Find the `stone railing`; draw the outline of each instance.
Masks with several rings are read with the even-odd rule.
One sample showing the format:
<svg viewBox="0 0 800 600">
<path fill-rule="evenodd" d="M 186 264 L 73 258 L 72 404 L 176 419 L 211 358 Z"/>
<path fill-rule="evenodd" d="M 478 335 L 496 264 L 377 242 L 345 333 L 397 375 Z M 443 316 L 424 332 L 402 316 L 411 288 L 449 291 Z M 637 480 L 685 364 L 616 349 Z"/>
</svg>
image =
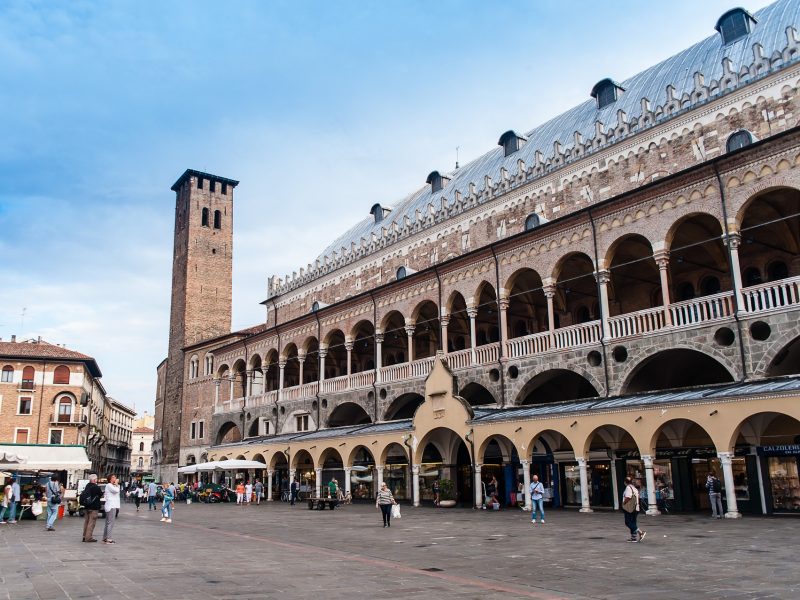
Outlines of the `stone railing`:
<svg viewBox="0 0 800 600">
<path fill-rule="evenodd" d="M 348 375 L 323 380 L 320 383 L 320 392 L 323 393 L 337 392 L 346 390 L 349 386 Z"/>
<path fill-rule="evenodd" d="M 599 343 L 601 335 L 600 320 L 561 328 L 554 330 L 553 334 L 555 347 L 561 349 L 572 348 L 592 344 Z"/>
<path fill-rule="evenodd" d="M 349 389 L 356 389 L 371 386 L 375 379 L 375 374 L 374 369 L 362 372 L 351 374 L 349 378 Z"/>
<path fill-rule="evenodd" d="M 658 331 L 664 328 L 666 323 L 664 306 L 663 306 L 615 316 L 608 319 L 608 336 L 612 338 L 622 338 L 650 333 Z"/>
<path fill-rule="evenodd" d="M 471 347 L 466 349 L 457 351 L 447 354 L 446 357 L 447 363 L 451 370 L 455 370 L 470 367 L 472 364 L 472 351 Z"/>
<path fill-rule="evenodd" d="M 528 335 L 523 337 L 510 339 L 507 343 L 507 358 L 516 358 L 534 355 L 543 353 L 551 349 L 551 335 L 549 331 L 545 331 Z"/>
<path fill-rule="evenodd" d="M 750 313 L 763 312 L 780 309 L 800 304 L 800 276 L 758 285 L 742 289 L 743 309 Z"/>
<path fill-rule="evenodd" d="M 499 342 L 496 342 L 488 344 L 482 345 L 475 348 L 475 363 L 481 365 L 496 362 L 499 360 L 499 350 L 500 346 Z"/>
<path fill-rule="evenodd" d="M 732 317 L 734 312 L 734 303 L 733 292 L 725 292 L 717 294 L 671 304 L 669 310 L 673 327 L 687 327 Z"/>
</svg>

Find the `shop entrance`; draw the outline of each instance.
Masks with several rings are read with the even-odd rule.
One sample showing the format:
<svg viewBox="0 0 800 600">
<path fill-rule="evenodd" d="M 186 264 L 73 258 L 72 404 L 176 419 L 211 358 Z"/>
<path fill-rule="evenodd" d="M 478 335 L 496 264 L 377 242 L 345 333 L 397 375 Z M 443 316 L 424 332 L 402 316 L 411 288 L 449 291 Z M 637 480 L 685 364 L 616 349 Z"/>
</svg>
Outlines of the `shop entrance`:
<svg viewBox="0 0 800 600">
<path fill-rule="evenodd" d="M 375 462 L 370 451 L 365 447 L 362 446 L 357 448 L 354 456 L 350 474 L 350 481 L 351 493 L 353 500 L 360 500 L 373 501 L 376 495 L 377 491 L 375 487 Z M 383 473 L 386 474 L 386 468 Z"/>
<path fill-rule="evenodd" d="M 397 500 L 412 500 L 409 462 L 408 455 L 405 448 L 401 445 L 396 443 L 392 443 L 388 447 L 385 452 L 383 480 L 387 485 Z"/>
<path fill-rule="evenodd" d="M 473 472 L 471 456 L 464 440 L 454 431 L 444 428 L 436 428 L 427 434 L 421 443 L 422 451 L 419 479 L 421 501 L 432 501 L 433 495 L 431 488 L 434 480 L 446 479 L 452 481 L 455 493 L 455 500 L 459 506 L 472 507 L 474 502 Z"/>
</svg>

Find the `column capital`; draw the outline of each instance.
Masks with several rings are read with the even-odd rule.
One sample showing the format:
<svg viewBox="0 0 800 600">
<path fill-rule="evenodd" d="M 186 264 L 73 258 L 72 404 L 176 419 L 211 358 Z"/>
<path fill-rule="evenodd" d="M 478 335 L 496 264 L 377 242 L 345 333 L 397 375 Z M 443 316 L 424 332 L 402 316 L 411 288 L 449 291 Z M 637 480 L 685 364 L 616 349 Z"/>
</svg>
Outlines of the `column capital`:
<svg viewBox="0 0 800 600">
<path fill-rule="evenodd" d="M 404 327 L 406 333 L 409 337 L 413 336 L 414 333 L 416 329 L 416 324 L 414 323 L 407 323 Z"/>
<path fill-rule="evenodd" d="M 718 452 L 718 457 L 723 464 L 729 464 L 731 463 L 734 456 L 735 455 L 731 452 Z"/>
<path fill-rule="evenodd" d="M 660 250 L 653 253 L 653 257 L 660 270 L 661 269 L 664 270 L 668 268 L 670 254 L 669 250 Z"/>
<path fill-rule="evenodd" d="M 384 465 L 375 465 L 374 469 L 375 468 L 379 473 L 382 473 L 384 470 Z"/>
<path fill-rule="evenodd" d="M 576 461 L 578 462 L 579 467 L 583 467 L 585 468 L 587 464 L 587 461 L 585 457 L 576 457 Z"/>
<path fill-rule="evenodd" d="M 510 302 L 511 301 L 507 298 L 501 298 L 498 300 L 498 304 L 499 310 L 500 310 L 504 311 L 508 309 Z"/>
<path fill-rule="evenodd" d="M 279 369 L 283 370 L 286 366 L 287 364 L 287 360 L 285 359 L 280 359 L 278 363 Z"/>
<path fill-rule="evenodd" d="M 321 468 L 323 467 L 315 467 L 315 472 L 321 474 L 323 469 Z"/>
<path fill-rule="evenodd" d="M 376 330 L 375 337 L 374 335 L 376 344 L 377 343 L 382 344 L 384 340 L 384 333 L 382 332 L 377 332 Z"/>
<path fill-rule="evenodd" d="M 327 348 L 323 348 L 321 347 L 318 352 L 319 357 L 324 359 L 327 356 L 328 350 Z"/>
<path fill-rule="evenodd" d="M 546 284 L 548 285 L 543 285 L 542 289 L 544 294 L 546 298 L 550 298 L 551 299 L 555 296 L 556 290 L 556 286 L 553 284 Z"/>
<path fill-rule="evenodd" d="M 598 282 L 602 285 L 609 283 L 611 278 L 609 270 L 605 269 L 600 270 L 596 271 L 595 276 Z"/>
<path fill-rule="evenodd" d="M 345 341 L 344 345 L 347 352 L 351 352 L 354 348 L 354 341 L 350 340 L 349 341 Z"/>
<path fill-rule="evenodd" d="M 298 353 L 297 357 L 299 362 L 304 362 L 306 358 L 307 354 L 305 350 L 299 350 Z"/>
<path fill-rule="evenodd" d="M 470 319 L 472 319 L 476 318 L 478 313 L 478 309 L 474 307 L 468 307 L 466 311 Z"/>
<path fill-rule="evenodd" d="M 346 467 L 343 467 L 343 471 L 347 474 L 351 473 L 352 467 L 348 466 L 344 466 Z"/>
<path fill-rule="evenodd" d="M 730 232 L 726 237 L 726 241 L 732 250 L 737 250 L 741 243 L 741 234 L 737 232 Z"/>
<path fill-rule="evenodd" d="M 475 463 L 474 466 L 476 472 L 480 473 L 482 468 L 482 463 Z"/>
<path fill-rule="evenodd" d="M 271 469 L 268 469 L 267 471 L 267 475 L 270 477 L 272 477 L 274 475 L 275 471 Z"/>
<path fill-rule="evenodd" d="M 653 468 L 653 464 L 654 458 L 652 455 L 641 455 L 641 458 L 644 464 L 645 468 L 649 468 L 651 469 Z"/>
<path fill-rule="evenodd" d="M 416 464 L 412 465 L 412 472 L 414 475 L 418 475 L 420 470 L 420 466 L 419 464 Z"/>
<path fill-rule="evenodd" d="M 447 327 L 450 321 L 450 316 L 449 314 L 445 314 L 440 317 L 440 325 L 446 327 Z"/>
<path fill-rule="evenodd" d="M 530 465 L 532 461 L 531 460 L 523 459 L 521 461 L 520 459 L 520 464 L 524 467 L 526 467 Z"/>
</svg>

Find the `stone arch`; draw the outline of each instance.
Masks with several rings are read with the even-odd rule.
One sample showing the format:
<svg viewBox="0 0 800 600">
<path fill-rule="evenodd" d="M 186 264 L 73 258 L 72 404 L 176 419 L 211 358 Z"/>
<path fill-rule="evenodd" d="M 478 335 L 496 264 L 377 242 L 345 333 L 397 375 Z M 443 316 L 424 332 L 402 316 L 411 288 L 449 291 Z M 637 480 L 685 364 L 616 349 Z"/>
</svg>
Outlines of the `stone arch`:
<svg viewBox="0 0 800 600">
<path fill-rule="evenodd" d="M 425 448 L 429 443 L 434 445 L 441 455 L 443 462 L 447 464 L 455 464 L 455 456 L 461 443 L 466 444 L 466 440 L 455 431 L 446 427 L 436 427 L 427 432 L 422 438 L 416 446 L 414 452 L 414 463 L 419 464 L 423 462 L 422 460 Z M 469 452 L 469 445 L 467 449 Z"/>
<path fill-rule="evenodd" d="M 215 445 L 238 442 L 242 440 L 241 430 L 237 424 L 231 421 L 225 421 L 220 427 L 217 433 L 216 438 Z"/>
<path fill-rule="evenodd" d="M 766 351 L 757 369 L 757 373 L 763 373 L 769 377 L 800 374 L 800 330 L 800 325 L 795 325 L 792 329 L 793 338 L 788 343 L 782 344 L 776 343 L 770 344 L 770 348 Z"/>
<path fill-rule="evenodd" d="M 381 323 L 381 331 L 383 332 L 382 355 L 383 366 L 390 366 L 396 364 L 403 363 L 408 361 L 408 337 L 405 329 L 406 323 L 402 313 L 396 310 L 392 310 L 385 315 Z"/>
<path fill-rule="evenodd" d="M 387 408 L 384 413 L 384 420 L 389 421 L 407 419 L 413 418 L 414 414 L 419 406 L 426 400 L 421 394 L 415 393 L 406 393 L 397 397 Z"/>
<path fill-rule="evenodd" d="M 537 271 L 528 267 L 523 267 L 518 269 L 507 279 L 501 295 L 507 297 L 508 305 L 506 310 L 507 330 L 508 338 L 522 337 L 534 333 L 547 330 L 548 326 L 547 302 L 544 290 L 543 280 Z"/>
<path fill-rule="evenodd" d="M 728 382 L 734 382 L 736 369 L 730 367 L 727 360 L 710 355 L 708 349 L 702 351 L 682 345 L 664 350 L 655 350 L 632 366 L 627 374 L 620 378 L 623 382 L 621 393 L 630 394 Z"/>
<path fill-rule="evenodd" d="M 473 307 L 476 311 L 475 321 L 476 337 L 476 344 L 479 346 L 499 341 L 500 335 L 497 316 L 498 312 L 497 296 L 496 291 L 493 285 L 484 279 L 477 287 L 473 300 Z"/>
<path fill-rule="evenodd" d="M 610 278 L 608 287 L 610 316 L 614 316 L 648 309 L 663 304 L 659 269 L 654 258 L 652 244 L 645 236 L 637 233 L 628 233 L 618 238 L 612 243 L 607 252 L 605 262 Z"/>
<path fill-rule="evenodd" d="M 584 370 L 551 369 L 539 373 L 530 378 L 522 388 L 515 399 L 515 405 L 537 404 L 597 397 L 603 385 L 592 375 Z"/>
<path fill-rule="evenodd" d="M 293 468 L 297 469 L 302 466 L 308 466 L 310 463 L 312 470 L 316 464 L 312 455 L 308 450 L 304 449 L 300 449 L 292 453 L 291 460 L 292 469 Z"/>
<path fill-rule="evenodd" d="M 379 456 L 379 464 L 384 465 L 389 461 L 391 456 L 395 456 L 399 458 L 401 454 L 405 457 L 406 464 L 408 462 L 409 450 L 407 447 L 397 442 L 390 442 L 381 449 Z"/>
<path fill-rule="evenodd" d="M 686 301 L 699 297 L 711 295 L 731 289 L 731 281 L 727 250 L 723 242 L 723 234 L 724 228 L 717 217 L 709 214 L 696 212 L 685 216 L 675 222 L 668 232 L 667 242 L 670 255 L 669 268 L 669 276 L 672 287 L 672 299 L 676 302 Z"/>
<path fill-rule="evenodd" d="M 466 302 L 464 296 L 458 291 L 453 291 L 450 295 L 447 304 L 448 326 L 447 324 L 448 342 L 447 352 L 452 352 L 464 350 L 470 347 L 470 326 Z"/>
<path fill-rule="evenodd" d="M 328 379 L 338 377 L 347 374 L 347 360 L 346 339 L 344 333 L 341 329 L 336 328 L 328 332 L 325 337 L 323 343 L 326 346 L 327 352 L 325 359 L 325 378 Z"/>
<path fill-rule="evenodd" d="M 753 446 L 780 445 L 791 445 L 800 444 L 800 408 L 792 414 L 781 411 L 769 411 L 755 412 L 741 419 L 735 426 L 728 439 L 728 445 L 721 450 L 733 452 L 739 440 L 742 440 L 745 444 Z"/>
<path fill-rule="evenodd" d="M 599 302 L 595 274 L 595 263 L 586 253 L 579 251 L 573 251 L 566 254 L 557 261 L 553 271 L 553 278 L 556 287 L 554 300 L 556 321 L 555 325 L 558 327 L 589 322 L 599 318 Z"/>
<path fill-rule="evenodd" d="M 741 230 L 746 214 L 750 209 L 753 204 L 774 192 L 787 192 L 795 196 L 800 193 L 800 188 L 783 181 L 780 185 L 770 185 L 758 188 L 749 196 L 743 201 L 736 212 L 735 221 L 737 230 Z"/>
<path fill-rule="evenodd" d="M 352 373 L 356 373 L 375 369 L 375 328 L 373 323 L 369 320 L 361 320 L 351 329 L 350 338 L 353 342 L 353 350 L 351 356 L 351 369 Z"/>
<path fill-rule="evenodd" d="M 273 391 L 278 389 L 279 385 L 279 354 L 276 348 L 272 348 L 266 353 L 262 367 L 264 374 L 263 378 L 264 382 L 264 391 Z"/>
<path fill-rule="evenodd" d="M 375 453 L 367 446 L 362 444 L 358 444 L 353 447 L 350 451 L 346 458 L 347 459 L 346 466 L 353 466 L 356 462 L 357 458 L 361 452 L 365 452 L 375 465 Z"/>
<path fill-rule="evenodd" d="M 628 428 L 612 423 L 608 423 L 599 426 L 592 430 L 586 437 L 584 444 L 580 449 L 583 451 L 583 456 L 588 456 L 589 452 L 599 448 L 613 450 L 625 449 L 636 450 L 643 454 L 647 452 L 647 445 L 643 449 Z"/>
<path fill-rule="evenodd" d="M 351 425 L 359 425 L 370 424 L 372 421 L 367 411 L 358 403 L 349 401 L 340 403 L 330 412 L 327 422 L 328 427 L 337 427 Z"/>
<path fill-rule="evenodd" d="M 288 468 L 288 463 L 286 455 L 283 451 L 275 451 L 271 456 L 268 463 L 271 470 L 275 470 L 283 468 Z"/>
<path fill-rule="evenodd" d="M 482 463 L 486 463 L 485 458 L 486 452 L 492 442 L 496 442 L 500 449 L 503 461 L 504 462 L 510 462 L 513 454 L 517 452 L 517 449 L 513 441 L 506 436 L 498 433 L 487 436 L 481 443 L 476 452 L 477 456 L 477 462 Z"/>
<path fill-rule="evenodd" d="M 338 449 L 334 447 L 328 446 L 321 450 L 318 459 L 314 462 L 319 466 L 324 466 L 327 461 L 332 459 L 340 464 L 344 464 L 344 460 L 341 454 Z"/>
<path fill-rule="evenodd" d="M 493 404 L 497 404 L 497 401 L 489 390 L 488 390 L 482 385 L 476 382 L 470 382 L 459 390 L 459 395 L 467 401 L 472 406 L 486 405 Z"/>
<path fill-rule="evenodd" d="M 430 300 L 423 300 L 416 306 L 412 312 L 412 319 L 414 323 L 413 344 L 414 355 L 413 356 L 414 360 L 435 356 L 440 346 L 441 330 L 439 316 L 439 308 L 436 303 Z"/>
<path fill-rule="evenodd" d="M 672 448 L 691 447 L 714 446 L 717 451 L 725 451 L 714 440 L 708 429 L 695 420 L 681 417 L 668 420 L 658 424 L 650 439 L 647 451 L 652 456 L 656 456 L 657 448 Z"/>
</svg>

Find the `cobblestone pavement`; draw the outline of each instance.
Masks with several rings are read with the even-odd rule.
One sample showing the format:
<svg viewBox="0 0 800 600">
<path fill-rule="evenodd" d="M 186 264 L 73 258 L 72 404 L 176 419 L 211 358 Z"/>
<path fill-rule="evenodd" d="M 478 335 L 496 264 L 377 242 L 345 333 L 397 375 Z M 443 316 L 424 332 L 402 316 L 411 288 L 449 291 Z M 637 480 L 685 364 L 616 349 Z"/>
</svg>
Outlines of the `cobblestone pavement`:
<svg viewBox="0 0 800 600">
<path fill-rule="evenodd" d="M 741 598 L 800 598 L 800 576 L 797 565 L 799 519 L 748 517 L 738 521 L 715 521 L 701 515 L 642 517 L 640 523 L 649 533 L 641 544 L 628 543 L 621 513 L 581 514 L 569 511 L 549 511 L 547 525 L 531 526 L 529 515 L 521 511 L 479 512 L 468 510 L 403 507 L 403 518 L 384 530 L 375 506 L 359 505 L 323 512 L 273 502 L 262 506 L 178 505 L 172 525 L 159 523 L 160 514 L 124 504 L 115 528 L 116 545 L 80 543 L 82 519 L 67 517 L 57 523 L 56 533 L 45 533 L 42 521 L 0 526 L 0 599 L 59 598 L 214 599 L 473 598 L 511 594 L 515 599 L 604 598 L 624 599 Z M 96 536 L 102 538 L 102 521 L 98 521 Z"/>
</svg>

